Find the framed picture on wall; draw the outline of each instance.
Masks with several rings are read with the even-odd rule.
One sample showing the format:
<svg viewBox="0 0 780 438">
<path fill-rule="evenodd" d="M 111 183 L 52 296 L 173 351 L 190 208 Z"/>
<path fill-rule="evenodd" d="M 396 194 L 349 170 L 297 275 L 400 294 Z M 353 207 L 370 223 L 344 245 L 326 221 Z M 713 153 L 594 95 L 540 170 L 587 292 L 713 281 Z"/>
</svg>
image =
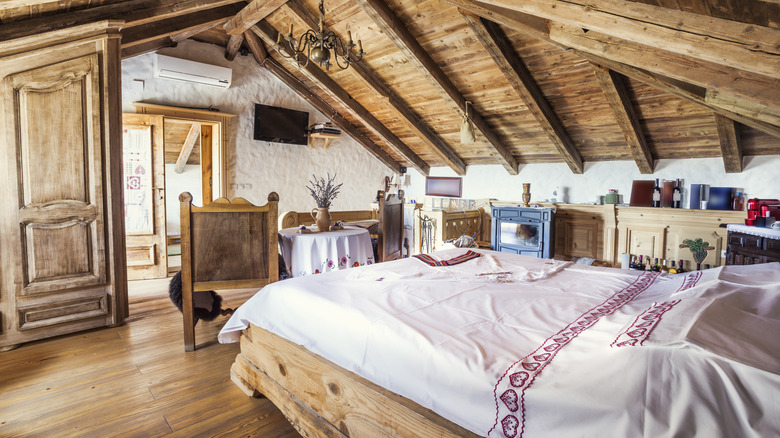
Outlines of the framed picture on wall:
<svg viewBox="0 0 780 438">
<path fill-rule="evenodd" d="M 462 191 L 462 177 L 426 177 L 425 192 L 425 196 L 436 196 L 461 197 Z"/>
</svg>

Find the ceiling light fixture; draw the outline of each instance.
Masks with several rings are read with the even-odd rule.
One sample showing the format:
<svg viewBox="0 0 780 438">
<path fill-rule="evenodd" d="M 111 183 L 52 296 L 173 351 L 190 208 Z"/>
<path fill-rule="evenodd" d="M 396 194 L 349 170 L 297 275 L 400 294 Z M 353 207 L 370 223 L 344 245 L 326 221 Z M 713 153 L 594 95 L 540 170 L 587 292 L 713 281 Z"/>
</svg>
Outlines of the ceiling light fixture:
<svg viewBox="0 0 780 438">
<path fill-rule="evenodd" d="M 319 6 L 320 15 L 319 22 L 319 32 L 309 29 L 297 39 L 293 35 L 293 24 L 290 24 L 289 35 L 283 36 L 279 32 L 275 48 L 282 57 L 295 59 L 299 67 L 305 67 L 310 60 L 329 70 L 332 50 L 337 65 L 342 69 L 347 69 L 350 64 L 361 60 L 364 54 L 361 40 L 357 41 L 358 52 L 354 54 L 353 49 L 357 46 L 353 43 L 351 32 L 347 30 L 349 40 L 346 44 L 333 32 L 324 28 L 324 9 L 323 0 L 321 0 Z M 306 60 L 302 65 L 300 55 L 306 55 Z"/>
</svg>

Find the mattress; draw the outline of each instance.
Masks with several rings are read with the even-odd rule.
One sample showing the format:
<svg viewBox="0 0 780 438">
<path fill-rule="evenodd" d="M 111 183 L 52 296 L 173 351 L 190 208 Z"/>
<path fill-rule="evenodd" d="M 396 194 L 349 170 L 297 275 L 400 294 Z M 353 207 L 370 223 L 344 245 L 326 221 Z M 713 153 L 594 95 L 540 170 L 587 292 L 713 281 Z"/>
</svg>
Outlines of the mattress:
<svg viewBox="0 0 780 438">
<path fill-rule="evenodd" d="M 780 318 L 780 263 L 762 267 L 727 267 L 675 276 L 581 265 L 475 249 L 476 257 L 446 267 L 434 261 L 463 260 L 462 248 L 437 252 L 428 260 L 413 258 L 278 282 L 265 287 L 238 309 L 219 334 L 219 342 L 235 342 L 250 323 L 273 332 L 369 380 L 403 396 L 480 435 L 504 437 L 583 436 L 659 436 L 696 435 L 713 437 L 780 435 L 780 378 L 772 366 L 756 366 L 777 355 L 771 342 L 746 342 L 746 338 L 769 338 L 766 333 L 744 327 L 769 327 Z M 740 319 L 740 333 L 719 333 L 717 321 L 735 309 L 749 316 Z M 748 346 L 734 355 L 727 352 L 735 344 Z"/>
</svg>

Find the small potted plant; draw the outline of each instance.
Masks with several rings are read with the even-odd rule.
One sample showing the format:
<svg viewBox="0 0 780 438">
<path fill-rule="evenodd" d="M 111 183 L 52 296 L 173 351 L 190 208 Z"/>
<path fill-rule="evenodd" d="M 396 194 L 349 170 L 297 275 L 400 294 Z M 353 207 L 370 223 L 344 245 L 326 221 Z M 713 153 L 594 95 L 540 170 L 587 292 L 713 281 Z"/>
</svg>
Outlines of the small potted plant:
<svg viewBox="0 0 780 438">
<path fill-rule="evenodd" d="M 311 215 L 315 221 L 319 231 L 327 231 L 331 223 L 331 217 L 329 213 L 329 208 L 332 202 L 337 196 L 341 187 L 344 184 L 334 184 L 335 176 L 331 177 L 328 172 L 327 179 L 321 177 L 318 178 L 312 174 L 313 180 L 308 181 L 310 185 L 306 186 L 309 190 L 317 205 L 317 208 L 312 209 Z"/>
</svg>

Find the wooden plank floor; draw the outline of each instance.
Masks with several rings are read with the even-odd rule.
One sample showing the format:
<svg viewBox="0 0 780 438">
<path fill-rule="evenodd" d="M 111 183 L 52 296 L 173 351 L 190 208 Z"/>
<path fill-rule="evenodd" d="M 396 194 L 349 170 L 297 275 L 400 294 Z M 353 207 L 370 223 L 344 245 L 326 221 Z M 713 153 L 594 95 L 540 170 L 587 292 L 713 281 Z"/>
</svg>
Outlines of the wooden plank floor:
<svg viewBox="0 0 780 438">
<path fill-rule="evenodd" d="M 238 344 L 223 345 L 216 342 L 216 335 L 228 317 L 222 317 L 210 323 L 199 322 L 196 328 L 197 351 L 184 353 L 181 314 L 167 298 L 167 279 L 130 282 L 130 317 L 123 326 L 90 331 L 27 344 L 15 350 L 0 353 L 0 437 L 132 436 L 145 437 L 168 436 L 248 437 L 291 438 L 299 436 L 278 409 L 267 400 L 249 398 L 229 380 L 229 369 L 238 351 Z M 226 307 L 234 307 L 249 298 L 251 292 L 226 292 L 222 294 Z"/>
</svg>

